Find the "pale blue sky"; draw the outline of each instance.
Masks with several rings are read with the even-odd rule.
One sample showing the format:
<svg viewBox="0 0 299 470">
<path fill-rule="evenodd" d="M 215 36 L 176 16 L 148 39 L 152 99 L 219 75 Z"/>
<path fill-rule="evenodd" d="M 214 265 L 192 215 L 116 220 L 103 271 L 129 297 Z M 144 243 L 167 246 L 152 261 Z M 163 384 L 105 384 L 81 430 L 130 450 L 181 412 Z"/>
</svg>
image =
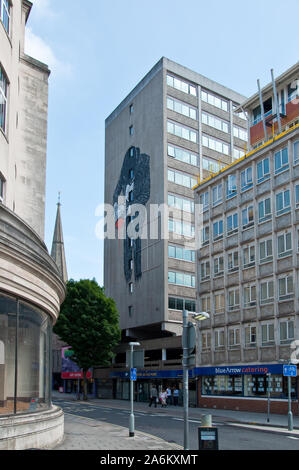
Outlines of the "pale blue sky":
<svg viewBox="0 0 299 470">
<path fill-rule="evenodd" d="M 278 75 L 298 61 L 299 30 L 298 26 L 299 0 L 289 0 L 287 5 L 279 0 L 212 0 L 208 1 L 192 0 L 185 2 L 181 0 L 91 0 L 87 2 L 76 0 L 33 0 L 33 7 L 27 26 L 26 51 L 49 64 L 52 73 L 49 80 L 48 146 L 46 207 L 46 245 L 51 249 L 58 191 L 61 191 L 63 228 L 69 277 L 76 279 L 95 277 L 99 284 L 103 283 L 103 256 L 102 243 L 95 237 L 95 226 L 98 220 L 95 215 L 96 206 L 103 202 L 104 188 L 104 137 L 105 119 L 161 57 L 165 56 L 248 97 L 257 91 L 257 77 L 263 86 L 271 81 L 270 68 Z"/>
</svg>

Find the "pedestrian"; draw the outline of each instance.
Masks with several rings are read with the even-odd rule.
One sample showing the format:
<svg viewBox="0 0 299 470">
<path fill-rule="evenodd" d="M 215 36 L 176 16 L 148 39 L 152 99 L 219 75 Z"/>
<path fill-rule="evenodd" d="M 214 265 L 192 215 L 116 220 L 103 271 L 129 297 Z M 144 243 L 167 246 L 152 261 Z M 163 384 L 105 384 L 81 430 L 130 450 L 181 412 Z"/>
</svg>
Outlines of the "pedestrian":
<svg viewBox="0 0 299 470">
<path fill-rule="evenodd" d="M 178 404 L 179 391 L 175 386 L 173 393 L 174 406 L 177 406 Z"/>
<path fill-rule="evenodd" d="M 166 402 L 167 394 L 165 390 L 162 390 L 160 393 L 160 397 L 161 407 L 165 407 L 167 406 Z"/>
<path fill-rule="evenodd" d="M 172 405 L 172 392 L 170 388 L 171 387 L 167 387 L 166 391 L 167 395 L 167 403 L 168 405 Z"/>
<path fill-rule="evenodd" d="M 157 390 L 155 386 L 152 386 L 150 393 L 150 401 L 149 406 L 150 408 L 153 402 L 155 404 L 155 408 L 157 407 L 158 395 L 158 394 Z"/>
</svg>

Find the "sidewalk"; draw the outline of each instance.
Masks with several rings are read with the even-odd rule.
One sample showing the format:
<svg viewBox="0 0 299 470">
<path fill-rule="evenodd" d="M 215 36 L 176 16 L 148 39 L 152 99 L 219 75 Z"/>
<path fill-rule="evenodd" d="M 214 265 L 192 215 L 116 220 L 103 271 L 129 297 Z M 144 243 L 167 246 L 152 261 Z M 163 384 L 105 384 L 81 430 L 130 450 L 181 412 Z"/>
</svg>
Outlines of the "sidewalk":
<svg viewBox="0 0 299 470">
<path fill-rule="evenodd" d="M 110 424 L 106 422 L 72 415 L 65 413 L 65 437 L 64 442 L 55 448 L 55 450 L 71 450 L 80 449 L 89 450 L 93 449 L 100 450 L 183 450 L 181 446 L 163 440 L 154 436 L 143 433 L 135 429 L 135 437 L 128 437 L 128 428 Z M 299 436 L 299 416 L 293 415 L 293 431 L 288 431 L 288 419 L 287 415 L 278 415 L 270 414 L 270 420 L 268 424 L 267 419 L 267 414 L 263 413 L 237 411 L 200 408 L 189 408 L 189 419 L 196 419 L 200 421 L 202 415 L 212 414 L 212 425 L 219 420 L 238 426 L 247 426 L 270 431 L 291 434 L 289 435 Z M 158 404 L 157 409 L 153 407 L 149 408 L 148 403 L 140 402 L 134 402 L 134 411 L 162 414 L 183 418 L 184 414 L 183 406 L 162 408 Z M 125 400 L 100 399 L 89 396 L 87 403 L 104 407 L 120 409 L 130 411 L 130 402 Z M 75 395 L 61 393 L 52 391 L 52 399 L 62 399 L 84 405 L 87 402 L 77 400 Z"/>
</svg>

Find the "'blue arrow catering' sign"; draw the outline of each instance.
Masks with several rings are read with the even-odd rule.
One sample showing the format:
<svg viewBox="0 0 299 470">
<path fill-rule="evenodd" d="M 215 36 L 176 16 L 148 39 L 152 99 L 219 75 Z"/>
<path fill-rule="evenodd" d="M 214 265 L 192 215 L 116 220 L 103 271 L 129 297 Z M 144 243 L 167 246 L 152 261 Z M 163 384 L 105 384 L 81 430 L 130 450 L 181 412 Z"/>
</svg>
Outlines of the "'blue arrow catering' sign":
<svg viewBox="0 0 299 470">
<path fill-rule="evenodd" d="M 296 365 L 283 365 L 283 376 L 297 377 L 297 369 Z"/>
</svg>

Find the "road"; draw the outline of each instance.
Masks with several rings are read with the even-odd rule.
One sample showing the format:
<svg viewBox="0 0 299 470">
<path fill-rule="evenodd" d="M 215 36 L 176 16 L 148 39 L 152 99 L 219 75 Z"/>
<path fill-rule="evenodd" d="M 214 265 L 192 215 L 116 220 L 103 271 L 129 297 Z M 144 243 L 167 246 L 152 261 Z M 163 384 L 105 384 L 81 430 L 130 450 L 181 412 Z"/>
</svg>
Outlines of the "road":
<svg viewBox="0 0 299 470">
<path fill-rule="evenodd" d="M 295 436 L 290 436 L 280 433 L 261 430 L 252 428 L 237 426 L 227 422 L 227 418 L 213 416 L 213 425 L 218 427 L 219 450 L 299 450 L 299 437 Z M 144 411 L 134 410 L 135 422 L 135 429 L 147 433 L 157 436 L 169 442 L 174 442 L 182 446 L 184 445 L 184 422 L 180 412 L 175 417 L 172 409 L 172 413 L 168 413 L 167 408 L 163 413 L 157 413 L 154 407 Z M 62 408 L 65 413 L 91 418 L 96 420 L 103 421 L 125 427 L 128 427 L 130 410 L 117 407 L 109 407 L 105 405 L 97 404 L 90 402 L 79 402 L 62 399 L 54 399 L 53 403 Z M 190 409 L 189 419 L 190 439 L 190 450 L 198 450 L 198 427 L 202 425 L 200 419 L 192 417 L 192 409 Z"/>
</svg>

